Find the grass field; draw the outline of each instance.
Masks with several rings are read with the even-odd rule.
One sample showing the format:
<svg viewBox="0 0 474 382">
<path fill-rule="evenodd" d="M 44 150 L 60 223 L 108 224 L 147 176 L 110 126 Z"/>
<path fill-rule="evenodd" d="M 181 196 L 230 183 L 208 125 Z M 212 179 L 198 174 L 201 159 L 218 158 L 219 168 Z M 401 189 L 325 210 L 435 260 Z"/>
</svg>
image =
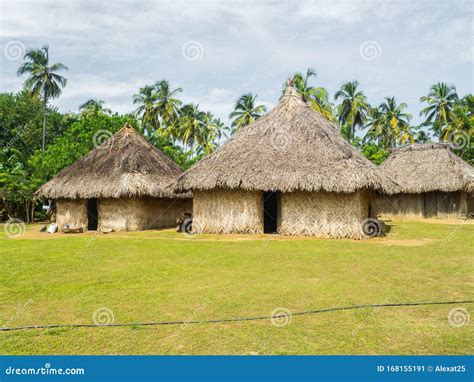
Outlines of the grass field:
<svg viewBox="0 0 474 382">
<path fill-rule="evenodd" d="M 0 237 L 0 327 L 40 324 L 93 323 L 94 312 L 107 312 L 105 316 L 96 313 L 96 319 L 113 318 L 115 323 L 176 320 L 196 320 L 242 316 L 270 315 L 277 309 L 287 309 L 291 312 L 357 304 L 458 300 L 474 300 L 473 269 L 474 224 L 413 222 L 390 222 L 391 230 L 387 237 L 361 241 L 288 238 L 268 235 L 255 236 L 235 235 L 199 235 L 190 238 L 170 230 L 126 233 L 69 235 L 39 233 L 37 225 L 29 226 L 25 234 L 16 239 Z M 474 347 L 473 321 L 461 327 L 452 327 L 448 321 L 448 314 L 454 308 L 464 308 L 473 315 L 474 304 L 458 305 L 363 309 L 293 317 L 288 325 L 276 326 L 269 320 L 233 323 L 140 327 L 104 327 L 0 332 L 1 354 L 472 354 Z"/>
</svg>

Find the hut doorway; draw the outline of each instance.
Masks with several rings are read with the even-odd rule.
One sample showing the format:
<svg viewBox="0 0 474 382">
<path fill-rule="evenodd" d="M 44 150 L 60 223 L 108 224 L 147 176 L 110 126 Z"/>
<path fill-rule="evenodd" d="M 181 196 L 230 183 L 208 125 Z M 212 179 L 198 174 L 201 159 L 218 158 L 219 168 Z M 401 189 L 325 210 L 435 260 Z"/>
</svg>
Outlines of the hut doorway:
<svg viewBox="0 0 474 382">
<path fill-rule="evenodd" d="M 87 202 L 87 208 L 88 226 L 88 230 L 97 230 L 98 224 L 98 216 L 97 199 L 89 199 Z"/>
<path fill-rule="evenodd" d="M 280 196 L 278 192 L 263 192 L 263 217 L 264 233 L 271 233 L 269 234 L 277 233 L 278 229 L 280 212 Z"/>
</svg>

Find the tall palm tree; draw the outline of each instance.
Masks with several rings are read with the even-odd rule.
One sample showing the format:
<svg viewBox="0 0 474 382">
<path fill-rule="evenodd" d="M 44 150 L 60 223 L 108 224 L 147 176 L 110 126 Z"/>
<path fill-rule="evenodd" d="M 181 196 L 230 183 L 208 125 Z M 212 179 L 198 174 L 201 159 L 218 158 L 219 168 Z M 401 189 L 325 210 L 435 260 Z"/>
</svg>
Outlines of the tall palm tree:
<svg viewBox="0 0 474 382">
<path fill-rule="evenodd" d="M 155 86 L 156 96 L 156 103 L 155 105 L 156 113 L 161 119 L 162 124 L 162 128 L 166 129 L 170 128 L 171 129 L 178 116 L 179 108 L 183 102 L 174 97 L 178 94 L 182 92 L 182 88 L 178 88 L 171 90 L 169 82 L 165 80 L 160 81 L 156 82 Z M 175 134 L 169 134 L 173 136 Z"/>
<path fill-rule="evenodd" d="M 420 98 L 420 102 L 425 102 L 429 105 L 420 112 L 420 115 L 426 115 L 425 125 L 430 125 L 435 134 L 439 136 L 443 135 L 443 131 L 449 124 L 453 122 L 454 116 L 454 108 L 458 100 L 458 96 L 456 92 L 456 88 L 445 83 L 437 83 L 431 87 L 429 94 Z"/>
<path fill-rule="evenodd" d="M 409 126 L 409 122 L 412 117 L 411 113 L 406 113 L 405 110 L 407 107 L 407 103 L 400 103 L 398 106 L 394 97 L 386 97 L 384 102 L 379 107 L 383 115 L 384 122 L 386 126 L 385 130 L 389 132 L 387 135 L 388 143 L 387 141 L 389 147 L 394 146 L 397 140 L 401 137 L 401 132 L 406 130 Z"/>
<path fill-rule="evenodd" d="M 111 109 L 107 108 L 104 107 L 105 103 L 103 100 L 98 100 L 90 99 L 78 107 L 80 111 L 81 111 L 83 115 L 90 116 L 95 116 L 102 113 L 107 114 L 111 114 Z"/>
<path fill-rule="evenodd" d="M 367 114 L 370 107 L 365 96 L 362 91 L 356 90 L 359 84 L 356 80 L 351 82 L 348 82 L 342 85 L 340 90 L 336 92 L 335 99 L 342 98 L 342 103 L 336 107 L 339 123 L 342 125 L 347 123 L 350 127 L 350 135 L 352 141 L 355 136 L 355 131 L 356 127 L 361 127 L 365 125 L 367 121 Z"/>
<path fill-rule="evenodd" d="M 150 136 L 159 126 L 159 121 L 156 108 L 155 107 L 155 102 L 157 98 L 154 87 L 148 85 L 139 89 L 139 93 L 133 95 L 133 103 L 140 106 L 134 111 L 136 115 L 141 121 L 141 129 L 142 134 L 146 136 Z"/>
<path fill-rule="evenodd" d="M 39 49 L 28 50 L 24 56 L 25 62 L 20 67 L 17 72 L 18 75 L 29 74 L 24 84 L 34 95 L 42 97 L 44 110 L 43 121 L 42 145 L 43 152 L 45 148 L 46 132 L 46 118 L 48 101 L 59 97 L 61 93 L 61 88 L 66 87 L 67 79 L 56 72 L 69 70 L 64 64 L 60 63 L 49 64 L 49 47 L 46 45 Z"/>
<path fill-rule="evenodd" d="M 179 128 L 179 137 L 182 142 L 189 147 L 192 152 L 196 143 L 197 143 L 201 136 L 203 128 L 203 123 L 204 113 L 199 110 L 199 105 L 190 104 L 186 104 L 180 109 Z"/>
<path fill-rule="evenodd" d="M 365 127 L 370 128 L 365 138 L 369 138 L 376 139 L 383 148 L 393 147 L 399 141 L 405 143 L 408 141 L 413 142 L 414 138 L 410 128 L 409 122 L 412 117 L 412 115 L 404 111 L 407 107 L 406 103 L 400 103 L 398 106 L 394 97 L 386 97 L 384 101 L 378 108 L 369 110 L 369 121 Z"/>
<path fill-rule="evenodd" d="M 376 140 L 377 144 L 385 148 L 387 147 L 385 143 L 388 136 L 388 132 L 385 128 L 384 114 L 382 112 L 379 107 L 369 108 L 368 115 L 368 121 L 364 128 L 369 128 L 364 138 L 364 141 L 371 140 Z"/>
<path fill-rule="evenodd" d="M 298 93 L 304 101 L 310 104 L 312 108 L 320 113 L 328 119 L 333 122 L 334 118 L 331 105 L 328 99 L 329 99 L 328 93 L 326 89 L 322 87 L 314 87 L 309 85 L 310 78 L 318 76 L 316 72 L 313 68 L 308 68 L 305 74 L 298 72 L 291 77 L 291 81 L 294 85 Z M 286 82 L 283 86 L 286 87 Z"/>
<path fill-rule="evenodd" d="M 211 112 L 207 112 L 202 114 L 202 121 L 203 125 L 198 137 L 197 136 L 198 146 L 198 154 L 204 153 L 206 155 L 211 153 L 217 146 L 217 141 L 222 135 L 221 124 L 220 120 L 214 118 L 213 114 Z"/>
<path fill-rule="evenodd" d="M 234 128 L 234 132 L 240 128 L 248 125 L 253 122 L 257 119 L 261 117 L 266 111 L 266 107 L 263 105 L 256 105 L 256 101 L 257 95 L 253 96 L 252 93 L 248 93 L 241 96 L 237 101 L 234 107 L 234 110 L 229 116 L 230 119 L 234 119 L 232 122 L 232 127 Z"/>
</svg>

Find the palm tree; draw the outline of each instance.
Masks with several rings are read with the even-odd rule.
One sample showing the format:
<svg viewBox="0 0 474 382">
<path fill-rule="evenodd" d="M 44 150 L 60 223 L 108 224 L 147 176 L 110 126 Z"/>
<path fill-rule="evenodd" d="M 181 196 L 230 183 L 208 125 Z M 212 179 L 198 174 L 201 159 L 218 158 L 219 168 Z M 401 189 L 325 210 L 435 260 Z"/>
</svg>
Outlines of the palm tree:
<svg viewBox="0 0 474 382">
<path fill-rule="evenodd" d="M 372 140 L 376 140 L 377 144 L 383 147 L 387 146 L 383 143 L 387 140 L 388 133 L 385 129 L 384 116 L 381 110 L 377 107 L 374 108 L 370 108 L 368 112 L 368 123 L 363 127 L 368 129 L 363 141 Z"/>
<path fill-rule="evenodd" d="M 305 74 L 298 72 L 291 77 L 291 81 L 294 85 L 298 93 L 304 101 L 310 104 L 313 109 L 317 111 L 331 121 L 335 120 L 334 119 L 331 105 L 328 100 L 328 93 L 326 89 L 322 87 L 313 87 L 309 85 L 309 80 L 317 75 L 315 70 L 311 68 L 308 68 Z M 283 87 L 286 88 L 286 82 Z"/>
<path fill-rule="evenodd" d="M 342 85 L 340 90 L 336 92 L 335 99 L 342 98 L 342 103 L 336 107 L 339 122 L 342 126 L 347 123 L 350 127 L 350 135 L 352 141 L 355 136 L 355 131 L 356 127 L 361 127 L 365 125 L 367 121 L 367 114 L 370 107 L 367 102 L 366 97 L 362 91 L 358 91 L 357 88 L 359 84 L 356 80 L 351 82 L 348 82 Z"/>
<path fill-rule="evenodd" d="M 428 142 L 430 138 L 429 133 L 423 130 L 421 130 L 422 126 L 420 125 L 415 128 L 416 132 L 414 135 L 414 139 L 415 143 L 424 143 Z"/>
<path fill-rule="evenodd" d="M 157 81 L 155 85 L 156 97 L 155 112 L 161 119 L 161 127 L 166 131 L 161 135 L 170 136 L 174 139 L 176 138 L 176 130 L 174 125 L 178 116 L 180 105 L 181 107 L 182 102 L 176 98 L 174 98 L 177 94 L 182 92 L 182 88 L 177 88 L 171 91 L 169 82 L 165 80 Z"/>
<path fill-rule="evenodd" d="M 413 115 L 405 112 L 407 106 L 404 102 L 398 105 L 394 97 L 386 97 L 384 102 L 375 109 L 371 109 L 369 113 L 369 123 L 366 124 L 369 130 L 365 138 L 369 138 L 376 139 L 383 148 L 387 148 L 392 147 L 399 141 L 404 143 L 408 141 L 413 142 L 414 139 L 410 129 L 409 122 Z"/>
<path fill-rule="evenodd" d="M 133 103 L 139 105 L 135 112 L 136 116 L 141 120 L 141 131 L 143 135 L 147 136 L 151 136 L 151 131 L 148 131 L 149 129 L 155 131 L 159 126 L 159 121 L 156 108 L 155 107 L 155 102 L 157 98 L 154 87 L 148 85 L 139 89 L 139 93 L 133 96 Z"/>
<path fill-rule="evenodd" d="M 90 116 L 95 116 L 99 114 L 111 114 L 112 112 L 109 108 L 105 108 L 104 106 L 105 102 L 102 100 L 98 100 L 90 99 L 78 107 L 80 111 L 81 111 L 83 115 Z"/>
<path fill-rule="evenodd" d="M 49 65 L 49 47 L 46 45 L 40 49 L 28 50 L 24 56 L 25 61 L 20 67 L 17 72 L 19 76 L 26 73 L 29 75 L 24 84 L 26 88 L 30 90 L 35 95 L 42 97 L 44 109 L 42 140 L 42 150 L 45 151 L 46 127 L 46 120 L 47 106 L 49 99 L 54 99 L 60 96 L 62 87 L 66 86 L 67 79 L 56 72 L 64 70 L 67 71 L 68 69 L 64 64 L 60 63 Z"/>
<path fill-rule="evenodd" d="M 229 116 L 230 119 L 234 119 L 232 122 L 232 127 L 234 128 L 234 132 L 240 128 L 248 125 L 253 122 L 257 119 L 261 117 L 266 111 L 266 107 L 263 105 L 255 105 L 257 95 L 253 96 L 252 93 L 248 93 L 241 96 L 237 101 L 234 107 L 234 110 Z"/>
<path fill-rule="evenodd" d="M 402 131 L 406 131 L 407 128 L 409 128 L 409 122 L 412 117 L 412 115 L 403 111 L 407 108 L 407 103 L 400 103 L 398 106 L 394 97 L 386 97 L 384 102 L 379 107 L 383 115 L 384 121 L 386 126 L 385 130 L 390 132 L 387 135 L 388 142 L 388 147 L 394 146 L 396 142 L 400 137 Z"/>
<path fill-rule="evenodd" d="M 420 98 L 420 102 L 425 102 L 429 105 L 420 112 L 420 115 L 426 115 L 425 125 L 430 125 L 435 133 L 439 136 L 443 135 L 443 131 L 447 125 L 453 122 L 454 112 L 454 107 L 458 100 L 458 96 L 456 92 L 456 88 L 454 86 L 450 86 L 445 83 L 437 83 L 431 87 L 429 94 Z"/>
<path fill-rule="evenodd" d="M 186 104 L 180 109 L 179 128 L 179 137 L 182 142 L 190 148 L 192 153 L 194 146 L 198 141 L 202 133 L 203 127 L 203 117 L 204 113 L 199 110 L 199 105 L 190 104 Z"/>
<path fill-rule="evenodd" d="M 197 136 L 198 150 L 198 154 L 204 153 L 206 155 L 212 152 L 217 146 L 216 140 L 222 136 L 222 131 L 219 124 L 220 120 L 216 120 L 211 112 L 207 112 L 202 114 L 202 121 L 203 125 L 198 137 Z"/>
</svg>

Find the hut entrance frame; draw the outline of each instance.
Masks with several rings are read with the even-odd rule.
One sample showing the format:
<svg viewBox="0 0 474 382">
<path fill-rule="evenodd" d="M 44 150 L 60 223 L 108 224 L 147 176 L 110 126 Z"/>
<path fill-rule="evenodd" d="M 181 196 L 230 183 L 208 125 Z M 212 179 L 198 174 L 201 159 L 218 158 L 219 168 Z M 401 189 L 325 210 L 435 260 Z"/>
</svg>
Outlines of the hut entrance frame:
<svg viewBox="0 0 474 382">
<path fill-rule="evenodd" d="M 280 223 L 281 211 L 281 194 L 277 191 L 271 191 L 269 192 L 263 192 L 263 201 L 262 205 L 263 211 L 263 223 L 264 233 L 268 233 L 270 234 L 277 233 L 279 228 Z"/>
<path fill-rule="evenodd" d="M 87 216 L 88 220 L 87 224 L 88 230 L 97 230 L 98 226 L 98 214 L 97 199 L 88 199 L 87 204 Z"/>
</svg>

